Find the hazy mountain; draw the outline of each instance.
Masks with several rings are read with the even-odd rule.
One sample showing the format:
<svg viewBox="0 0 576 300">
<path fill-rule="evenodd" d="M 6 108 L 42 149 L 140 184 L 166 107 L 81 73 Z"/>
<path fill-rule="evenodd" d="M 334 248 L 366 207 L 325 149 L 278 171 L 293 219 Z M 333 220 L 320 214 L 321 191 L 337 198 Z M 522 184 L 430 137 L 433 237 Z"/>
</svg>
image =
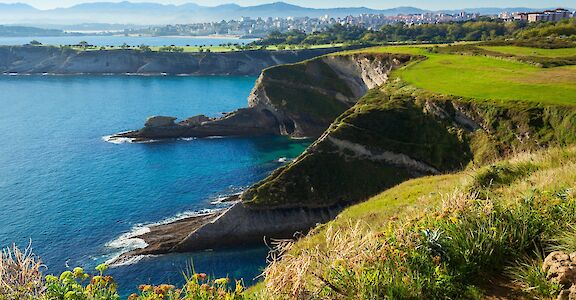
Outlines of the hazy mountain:
<svg viewBox="0 0 576 300">
<path fill-rule="evenodd" d="M 117 3 L 107 2 L 98 2 L 81 4 L 66 8 L 60 8 L 48 10 L 39 10 L 25 4 L 0 4 L 0 23 L 7 24 L 53 24 L 64 25 L 86 23 L 103 23 L 149 25 L 154 25 L 205 22 L 238 19 L 242 17 L 262 18 L 271 17 L 318 17 L 326 15 L 333 17 L 341 17 L 349 15 L 357 15 L 365 13 L 390 15 L 423 13 L 428 11 L 412 7 L 402 7 L 380 10 L 361 7 L 318 9 L 308 8 L 281 2 L 245 7 L 234 4 L 221 5 L 212 7 L 202 6 L 192 3 L 180 5 L 166 5 L 155 3 L 138 3 L 125 1 Z M 476 8 L 464 10 L 468 12 L 479 12 L 483 14 L 496 14 L 502 11 L 521 11 L 532 10 L 528 8 Z M 446 12 L 457 13 L 462 10 L 451 10 Z"/>
<path fill-rule="evenodd" d="M 81 4 L 66 8 L 60 8 L 48 10 L 39 10 L 24 4 L 0 4 L 0 22 L 7 24 L 25 23 L 30 24 L 54 24 L 97 23 L 168 24 L 218 21 L 223 20 L 238 19 L 242 17 L 262 18 L 271 17 L 318 17 L 326 15 L 333 17 L 340 17 L 365 13 L 396 15 L 400 13 L 421 13 L 425 10 L 409 7 L 405 7 L 382 10 L 378 10 L 362 7 L 319 9 L 307 8 L 282 2 L 273 3 L 247 7 L 243 7 L 235 4 L 230 4 L 208 7 L 191 3 L 180 5 L 166 5 L 155 3 L 136 3 L 124 1 L 119 3 L 107 2 L 98 2 Z"/>
</svg>

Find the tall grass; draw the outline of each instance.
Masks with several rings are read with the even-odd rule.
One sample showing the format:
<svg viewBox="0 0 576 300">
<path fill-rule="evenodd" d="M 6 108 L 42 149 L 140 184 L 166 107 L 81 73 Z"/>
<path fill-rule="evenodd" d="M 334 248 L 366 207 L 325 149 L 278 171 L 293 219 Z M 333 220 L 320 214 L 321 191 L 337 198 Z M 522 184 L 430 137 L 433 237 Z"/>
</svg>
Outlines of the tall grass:
<svg viewBox="0 0 576 300">
<path fill-rule="evenodd" d="M 478 287 L 485 287 L 485 279 L 508 275 L 510 283 L 517 286 L 529 297 L 548 298 L 556 295 L 560 287 L 547 282 L 538 266 L 540 256 L 536 255 L 560 246 L 573 251 L 576 246 L 576 235 L 573 229 L 576 224 L 576 199 L 571 188 L 575 182 L 568 178 L 550 181 L 550 173 L 553 169 L 559 174 L 565 174 L 571 166 L 560 161 L 558 157 L 572 158 L 560 152 L 550 152 L 542 156 L 525 155 L 520 159 L 474 171 L 468 182 L 444 195 L 438 207 L 423 207 L 419 214 L 404 215 L 400 218 L 383 220 L 377 230 L 360 221 L 346 225 L 330 226 L 319 233 L 323 239 L 314 246 L 309 243 L 300 248 L 284 241 L 280 246 L 282 256 L 272 260 L 265 272 L 266 289 L 279 298 L 302 299 L 434 299 L 446 298 L 457 299 L 480 297 Z M 560 188 L 557 183 L 570 183 Z"/>
<path fill-rule="evenodd" d="M 0 257 L 0 299 L 36 299 L 40 298 L 44 290 L 44 282 L 42 274 L 42 270 L 44 266 L 39 258 L 33 254 L 32 249 L 30 245 L 22 251 L 15 244 L 13 246 L 2 250 Z"/>
</svg>

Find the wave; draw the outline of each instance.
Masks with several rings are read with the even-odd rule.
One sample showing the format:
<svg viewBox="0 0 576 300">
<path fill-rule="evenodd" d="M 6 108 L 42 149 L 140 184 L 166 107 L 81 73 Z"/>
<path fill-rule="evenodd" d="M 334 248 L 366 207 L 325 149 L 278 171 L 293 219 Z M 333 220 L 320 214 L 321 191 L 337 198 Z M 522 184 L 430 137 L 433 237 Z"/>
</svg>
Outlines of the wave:
<svg viewBox="0 0 576 300">
<path fill-rule="evenodd" d="M 143 259 L 156 257 L 156 255 L 135 255 L 137 256 L 132 256 L 123 258 L 115 257 L 113 263 L 108 265 L 110 265 L 110 267 L 117 267 L 126 266 L 138 263 L 139 262 Z"/>
<path fill-rule="evenodd" d="M 136 143 L 140 144 L 153 143 L 160 142 L 160 140 L 154 140 L 136 141 L 136 139 L 132 138 L 123 137 L 119 137 L 112 135 L 102 136 L 102 140 L 109 143 L 115 144 Z M 123 133 L 118 133 L 121 134 Z"/>
</svg>

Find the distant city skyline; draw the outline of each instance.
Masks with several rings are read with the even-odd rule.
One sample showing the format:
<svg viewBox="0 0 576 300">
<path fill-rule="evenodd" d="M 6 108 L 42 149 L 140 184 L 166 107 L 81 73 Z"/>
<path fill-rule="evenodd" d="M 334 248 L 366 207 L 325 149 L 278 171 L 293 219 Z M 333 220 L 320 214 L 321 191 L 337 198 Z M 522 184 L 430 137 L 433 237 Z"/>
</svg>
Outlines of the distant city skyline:
<svg viewBox="0 0 576 300">
<path fill-rule="evenodd" d="M 356 0 L 352 1 L 346 0 L 288 0 L 284 2 L 296 5 L 315 8 L 354 7 L 364 6 L 376 9 L 382 9 L 403 6 L 411 6 L 420 8 L 433 10 L 490 7 L 530 7 L 534 8 L 555 7 L 565 7 L 576 8 L 576 0 L 557 0 L 544 2 L 540 0 L 516 0 L 506 1 L 484 0 L 435 1 L 417 0 Z M 213 6 L 232 3 L 244 6 L 249 6 L 277 2 L 269 0 L 194 0 L 190 1 L 184 0 L 136 0 L 130 2 L 151 2 L 165 4 L 175 4 L 194 3 L 206 6 Z M 48 0 L 0 0 L 0 3 L 23 3 L 28 4 L 40 9 L 49 9 L 63 7 L 67 7 L 82 3 L 99 2 L 121 2 L 124 0 L 60 0 L 56 1 Z"/>
</svg>

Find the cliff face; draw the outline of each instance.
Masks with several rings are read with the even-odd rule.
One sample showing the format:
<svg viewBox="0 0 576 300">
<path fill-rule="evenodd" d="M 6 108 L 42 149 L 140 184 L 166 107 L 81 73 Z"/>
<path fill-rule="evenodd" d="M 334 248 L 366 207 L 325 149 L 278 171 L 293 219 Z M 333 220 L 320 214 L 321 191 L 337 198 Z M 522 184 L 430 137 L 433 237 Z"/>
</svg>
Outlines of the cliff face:
<svg viewBox="0 0 576 300">
<path fill-rule="evenodd" d="M 179 53 L 157 52 L 144 52 L 133 50 L 109 50 L 77 51 L 70 49 L 63 49 L 56 47 L 8 46 L 2 46 L 0 50 L 0 73 L 37 74 L 47 73 L 54 74 L 124 74 L 128 73 L 147 74 L 160 74 L 213 75 L 248 75 L 257 76 L 263 69 L 280 64 L 293 63 L 341 50 L 337 48 L 290 51 L 250 51 L 219 53 Z"/>
<path fill-rule="evenodd" d="M 576 142 L 576 108 L 551 105 L 547 106 L 520 102 L 496 103 L 482 102 L 456 97 L 439 95 L 419 90 L 397 79 L 371 91 L 352 108 L 339 117 L 321 137 L 303 154 L 289 165 L 276 171 L 266 179 L 247 190 L 242 196 L 245 205 L 253 209 L 290 208 L 316 208 L 351 204 L 365 199 L 411 178 L 460 170 L 470 164 L 481 164 L 502 158 L 519 151 L 532 150 L 551 145 L 564 145 Z"/>
<path fill-rule="evenodd" d="M 281 134 L 293 137 L 319 137 L 337 117 L 356 103 L 368 90 L 384 83 L 388 78 L 390 71 L 408 62 L 412 58 L 407 55 L 359 55 L 338 55 L 322 57 L 297 64 L 272 68 L 264 70 L 249 98 L 249 107 L 258 111 L 270 113 L 278 120 L 279 126 L 278 130 Z"/>
<path fill-rule="evenodd" d="M 406 63 L 412 58 L 408 55 L 358 55 L 326 56 L 305 61 L 301 63 L 273 67 L 263 71 L 249 98 L 249 107 L 229 114 L 224 117 L 198 123 L 182 122 L 168 126 L 146 127 L 140 130 L 117 135 L 118 138 L 150 139 L 188 137 L 267 135 L 285 135 L 293 137 L 316 137 L 321 135 L 336 118 L 352 106 L 369 90 L 385 82 L 390 71 Z"/>
</svg>

